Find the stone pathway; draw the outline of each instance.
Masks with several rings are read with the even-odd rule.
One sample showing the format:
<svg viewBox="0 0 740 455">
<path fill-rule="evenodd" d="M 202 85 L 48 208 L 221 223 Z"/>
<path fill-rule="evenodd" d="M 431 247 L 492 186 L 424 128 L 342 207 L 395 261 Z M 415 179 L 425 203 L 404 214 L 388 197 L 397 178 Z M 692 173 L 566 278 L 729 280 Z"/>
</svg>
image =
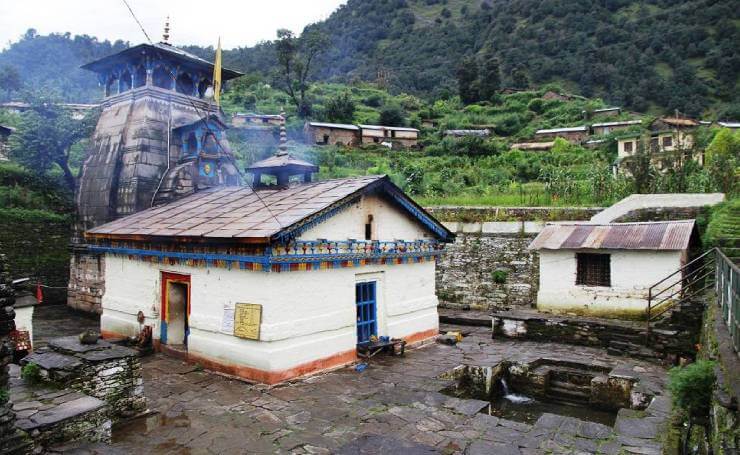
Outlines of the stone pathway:
<svg viewBox="0 0 740 455">
<path fill-rule="evenodd" d="M 491 366 L 505 360 L 525 362 L 544 357 L 605 364 L 639 377 L 643 391 L 660 396 L 665 386 L 666 371 L 656 365 L 607 355 L 604 350 L 560 344 L 492 340 L 489 327 L 459 327 L 468 335 L 456 346 L 434 344 L 410 351 L 403 357 L 376 357 L 363 373 L 348 368 L 270 388 L 226 378 L 163 355 L 155 355 L 144 359 L 144 388 L 150 407 L 157 414 L 114 427 L 112 444 L 67 445 L 63 449 L 77 453 L 187 453 L 191 454 L 270 453 L 353 453 L 455 454 L 634 453 L 649 454 L 660 453 L 659 435 L 669 408 L 667 397 L 659 396 L 646 411 L 621 410 L 614 428 L 546 413 L 533 426 L 478 413 L 488 402 L 455 398 L 439 392 L 453 383 L 438 377 L 461 364 Z"/>
</svg>

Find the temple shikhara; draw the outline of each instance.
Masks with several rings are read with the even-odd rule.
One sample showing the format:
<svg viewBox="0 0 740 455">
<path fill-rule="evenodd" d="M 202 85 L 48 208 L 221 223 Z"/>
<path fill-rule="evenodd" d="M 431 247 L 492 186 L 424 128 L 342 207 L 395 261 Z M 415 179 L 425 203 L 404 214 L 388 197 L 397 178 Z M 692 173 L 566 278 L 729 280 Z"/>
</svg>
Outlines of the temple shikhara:
<svg viewBox="0 0 740 455">
<path fill-rule="evenodd" d="M 131 337 L 150 330 L 156 348 L 224 372 L 264 383 L 274 383 L 356 361 L 358 345 L 380 336 L 417 344 L 439 334 L 434 262 L 454 235 L 383 175 L 318 181 L 314 177 L 320 168 L 289 153 L 283 118 L 279 146 L 273 156 L 248 166 L 243 177 L 225 140 L 223 114 L 207 95 L 212 88 L 211 64 L 165 43 L 138 46 L 83 66 L 97 73 L 106 93 L 102 114 L 94 136 L 94 148 L 84 165 L 77 201 L 84 240 L 79 239 L 73 261 L 69 300 L 76 306 L 101 312 L 101 332 L 106 338 Z M 223 80 L 238 76 L 236 72 L 223 70 Z"/>
</svg>

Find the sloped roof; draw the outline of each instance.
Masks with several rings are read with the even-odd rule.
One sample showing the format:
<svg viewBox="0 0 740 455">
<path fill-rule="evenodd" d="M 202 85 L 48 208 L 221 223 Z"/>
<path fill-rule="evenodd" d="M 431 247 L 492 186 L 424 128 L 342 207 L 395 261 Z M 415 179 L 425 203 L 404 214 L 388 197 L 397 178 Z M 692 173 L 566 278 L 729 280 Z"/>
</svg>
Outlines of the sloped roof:
<svg viewBox="0 0 740 455">
<path fill-rule="evenodd" d="M 159 52 L 174 57 L 198 67 L 213 71 L 214 65 L 210 62 L 184 50 L 168 44 L 162 43 L 142 43 L 119 52 L 88 63 L 81 66 L 81 68 L 96 72 L 104 70 L 113 65 L 117 64 L 121 58 L 133 57 L 146 52 Z M 243 73 L 233 70 L 222 68 L 222 79 L 227 80 L 242 76 Z"/>
<path fill-rule="evenodd" d="M 135 240 L 169 239 L 187 241 L 226 241 L 252 243 L 265 243 L 292 234 L 336 208 L 352 201 L 360 195 L 370 191 L 379 190 L 390 196 L 407 213 L 425 226 L 441 240 L 449 241 L 455 236 L 441 224 L 408 197 L 385 176 L 381 175 L 320 181 L 298 185 L 283 189 L 262 189 L 255 191 L 248 187 L 220 187 L 204 190 L 171 203 L 139 212 L 86 231 L 86 237 Z"/>
<path fill-rule="evenodd" d="M 247 171 L 258 170 L 267 168 L 294 167 L 306 168 L 312 172 L 318 172 L 319 167 L 312 163 L 293 157 L 289 154 L 280 154 L 274 155 L 254 163 L 247 168 Z"/>
<path fill-rule="evenodd" d="M 728 121 L 722 121 L 717 123 L 719 124 L 717 125 L 728 128 L 740 128 L 740 122 Z"/>
<path fill-rule="evenodd" d="M 588 126 L 578 126 L 576 127 L 565 127 L 561 128 L 545 129 L 538 130 L 534 133 L 536 134 L 556 133 L 561 132 L 579 132 L 588 130 Z"/>
<path fill-rule="evenodd" d="M 662 122 L 669 125 L 674 126 L 678 126 L 681 127 L 686 126 L 691 127 L 700 125 L 696 120 L 684 118 L 665 117 L 658 119 L 654 122 Z"/>
<path fill-rule="evenodd" d="M 590 126 L 594 127 L 602 127 L 615 126 L 630 125 L 634 125 L 641 124 L 643 120 L 626 120 L 622 121 L 615 121 L 609 122 L 595 123 Z"/>
<path fill-rule="evenodd" d="M 591 249 L 626 250 L 684 250 L 689 247 L 695 224 L 694 220 L 682 220 L 678 221 L 596 224 L 586 222 L 580 223 L 547 224 L 537 237 L 530 244 L 527 249 L 536 250 L 568 250 Z"/>
<path fill-rule="evenodd" d="M 338 124 L 334 123 L 314 122 L 308 122 L 308 126 L 315 127 L 319 127 L 339 129 L 356 130 L 360 129 L 358 126 L 350 124 Z"/>
<path fill-rule="evenodd" d="M 228 129 L 228 127 L 221 119 L 217 114 L 209 114 L 202 118 L 192 120 L 192 118 L 184 117 L 175 120 L 173 126 L 173 130 L 175 130 L 186 127 L 194 125 L 200 123 L 209 121 L 213 121 L 217 123 L 224 129 Z"/>
<path fill-rule="evenodd" d="M 359 127 L 363 129 L 376 130 L 404 131 L 415 132 L 419 132 L 419 130 L 414 128 L 406 127 L 397 127 L 378 125 L 372 125 L 360 124 Z"/>
</svg>

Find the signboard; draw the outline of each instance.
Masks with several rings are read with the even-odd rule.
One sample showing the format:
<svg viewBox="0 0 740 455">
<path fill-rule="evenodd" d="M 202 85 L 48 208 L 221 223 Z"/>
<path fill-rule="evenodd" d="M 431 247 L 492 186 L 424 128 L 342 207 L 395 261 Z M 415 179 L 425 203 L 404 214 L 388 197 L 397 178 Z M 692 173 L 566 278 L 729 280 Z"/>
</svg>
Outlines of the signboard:
<svg viewBox="0 0 740 455">
<path fill-rule="evenodd" d="M 258 304 L 236 303 L 234 311 L 234 335 L 246 339 L 258 340 L 260 335 L 260 329 L 262 305 Z"/>
<path fill-rule="evenodd" d="M 234 335 L 234 317 L 235 309 L 232 307 L 224 306 L 222 322 L 221 331 L 230 335 Z"/>
</svg>

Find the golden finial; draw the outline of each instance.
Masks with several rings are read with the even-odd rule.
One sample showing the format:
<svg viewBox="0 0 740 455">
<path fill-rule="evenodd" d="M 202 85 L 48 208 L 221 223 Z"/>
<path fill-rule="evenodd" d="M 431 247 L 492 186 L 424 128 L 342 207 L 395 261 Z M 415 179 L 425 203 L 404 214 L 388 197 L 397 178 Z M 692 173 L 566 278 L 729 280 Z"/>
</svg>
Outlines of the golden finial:
<svg viewBox="0 0 740 455">
<path fill-rule="evenodd" d="M 163 39 L 163 43 L 165 44 L 169 44 L 168 39 L 169 41 L 170 33 L 169 35 L 170 29 L 170 20 L 169 16 L 167 16 L 164 28 Z"/>
</svg>

